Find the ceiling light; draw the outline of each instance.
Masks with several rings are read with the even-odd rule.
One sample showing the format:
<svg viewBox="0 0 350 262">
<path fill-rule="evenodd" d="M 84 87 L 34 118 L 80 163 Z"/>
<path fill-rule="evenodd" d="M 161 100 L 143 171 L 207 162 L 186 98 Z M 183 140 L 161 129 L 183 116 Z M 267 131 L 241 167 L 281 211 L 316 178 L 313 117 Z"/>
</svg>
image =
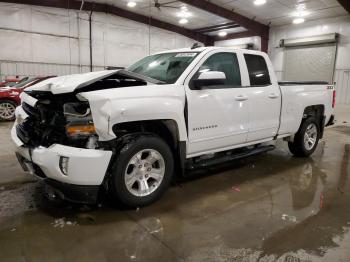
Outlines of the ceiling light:
<svg viewBox="0 0 350 262">
<path fill-rule="evenodd" d="M 297 11 L 291 14 L 294 16 L 297 17 L 304 17 L 310 14 L 311 13 L 305 10 L 301 10 L 303 11 Z"/>
<path fill-rule="evenodd" d="M 303 18 L 297 18 L 293 20 L 293 23 L 296 24 L 300 24 L 304 22 L 306 20 Z"/>
<path fill-rule="evenodd" d="M 179 8 L 183 11 L 187 11 L 188 10 L 187 6 L 184 5 Z"/>
<path fill-rule="evenodd" d="M 132 1 L 129 1 L 127 4 L 128 7 L 132 8 L 136 6 L 136 2 Z"/>
<path fill-rule="evenodd" d="M 255 0 L 254 3 L 256 5 L 262 5 L 266 3 L 266 0 Z"/>
<path fill-rule="evenodd" d="M 227 32 L 226 31 L 222 31 L 217 34 L 221 37 L 223 37 L 227 36 Z"/>
<path fill-rule="evenodd" d="M 182 19 L 180 19 L 179 22 L 181 24 L 187 24 L 188 22 L 188 20 L 184 18 Z"/>
<path fill-rule="evenodd" d="M 304 3 L 300 3 L 296 5 L 296 9 L 300 11 L 305 10 L 306 9 L 306 5 Z"/>
<path fill-rule="evenodd" d="M 187 11 L 183 10 L 182 11 L 177 13 L 177 16 L 183 18 L 187 18 L 192 16 L 192 13 L 191 13 L 186 10 Z"/>
</svg>

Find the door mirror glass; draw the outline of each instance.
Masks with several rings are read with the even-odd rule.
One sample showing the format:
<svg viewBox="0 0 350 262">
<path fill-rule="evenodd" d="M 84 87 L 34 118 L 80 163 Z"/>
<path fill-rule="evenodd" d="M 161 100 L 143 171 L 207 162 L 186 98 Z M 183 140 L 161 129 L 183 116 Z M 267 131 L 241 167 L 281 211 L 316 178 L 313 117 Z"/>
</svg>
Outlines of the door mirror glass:
<svg viewBox="0 0 350 262">
<path fill-rule="evenodd" d="M 212 86 L 224 85 L 226 81 L 226 76 L 224 72 L 216 71 L 205 71 L 200 73 L 197 79 L 192 80 L 193 82 L 193 87 L 198 90 L 199 89 L 204 89 L 209 88 Z"/>
</svg>

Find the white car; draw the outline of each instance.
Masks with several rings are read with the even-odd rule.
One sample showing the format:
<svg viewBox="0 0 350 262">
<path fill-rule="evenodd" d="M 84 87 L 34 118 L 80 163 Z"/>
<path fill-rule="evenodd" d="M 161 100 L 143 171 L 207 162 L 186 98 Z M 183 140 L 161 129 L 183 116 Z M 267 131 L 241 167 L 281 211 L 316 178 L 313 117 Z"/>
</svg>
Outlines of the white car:
<svg viewBox="0 0 350 262">
<path fill-rule="evenodd" d="M 270 150 L 275 147 L 263 143 L 282 138 L 288 141 L 290 150 L 295 156 L 306 157 L 313 153 L 326 125 L 332 124 L 335 98 L 334 86 L 321 82 L 290 82 L 278 83 L 271 62 L 265 53 L 254 51 L 215 47 L 203 47 L 168 51 L 146 57 L 125 70 L 105 71 L 58 77 L 44 81 L 28 89 L 22 95 L 22 105 L 16 109 L 17 119 L 12 131 L 12 138 L 18 147 L 17 155 L 23 169 L 44 179 L 60 197 L 76 202 L 93 203 L 102 189 L 110 192 L 116 199 L 129 206 L 144 206 L 157 200 L 167 189 L 174 175 L 182 174 L 189 168 L 203 167 Z"/>
</svg>

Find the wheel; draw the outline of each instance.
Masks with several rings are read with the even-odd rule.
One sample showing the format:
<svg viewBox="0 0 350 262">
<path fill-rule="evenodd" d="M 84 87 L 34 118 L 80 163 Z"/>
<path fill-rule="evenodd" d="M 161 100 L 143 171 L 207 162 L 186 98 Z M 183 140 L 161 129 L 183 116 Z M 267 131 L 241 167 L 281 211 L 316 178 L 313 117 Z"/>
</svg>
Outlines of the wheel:
<svg viewBox="0 0 350 262">
<path fill-rule="evenodd" d="M 294 156 L 301 157 L 307 157 L 311 155 L 315 150 L 317 146 L 319 139 L 319 124 L 316 118 L 312 117 L 310 117 L 303 121 L 299 129 L 294 138 L 294 142 L 289 142 L 288 145 L 290 151 Z"/>
<path fill-rule="evenodd" d="M 115 163 L 112 169 L 112 175 L 110 181 L 110 186 L 113 196 L 127 206 L 132 207 L 139 207 L 148 205 L 159 199 L 169 186 L 173 175 L 173 166 L 174 164 L 173 155 L 169 147 L 160 137 L 152 135 L 143 135 L 134 137 L 124 144 L 117 155 Z"/>
<path fill-rule="evenodd" d="M 0 120 L 11 121 L 15 119 L 15 110 L 17 106 L 15 102 L 8 100 L 3 100 L 1 101 L 0 102 Z"/>
</svg>

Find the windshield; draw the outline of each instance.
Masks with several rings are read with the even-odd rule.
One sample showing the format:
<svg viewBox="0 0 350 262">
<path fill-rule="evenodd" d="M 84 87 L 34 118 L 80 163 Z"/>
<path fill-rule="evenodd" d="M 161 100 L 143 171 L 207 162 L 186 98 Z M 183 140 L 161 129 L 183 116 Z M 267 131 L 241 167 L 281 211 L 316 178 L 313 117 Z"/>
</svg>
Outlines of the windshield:
<svg viewBox="0 0 350 262">
<path fill-rule="evenodd" d="M 154 55 L 149 56 L 142 59 L 131 66 L 127 70 L 132 72 L 152 78 L 163 82 L 168 84 L 175 83 L 177 80 L 185 70 L 198 54 L 198 52 L 178 52 L 174 53 L 166 53 Z"/>
<path fill-rule="evenodd" d="M 25 80 L 24 81 L 22 80 L 17 84 L 12 87 L 16 88 L 20 88 L 23 87 L 29 83 L 32 82 L 38 78 L 33 77 L 35 78 L 30 78 L 30 77 Z"/>
</svg>

